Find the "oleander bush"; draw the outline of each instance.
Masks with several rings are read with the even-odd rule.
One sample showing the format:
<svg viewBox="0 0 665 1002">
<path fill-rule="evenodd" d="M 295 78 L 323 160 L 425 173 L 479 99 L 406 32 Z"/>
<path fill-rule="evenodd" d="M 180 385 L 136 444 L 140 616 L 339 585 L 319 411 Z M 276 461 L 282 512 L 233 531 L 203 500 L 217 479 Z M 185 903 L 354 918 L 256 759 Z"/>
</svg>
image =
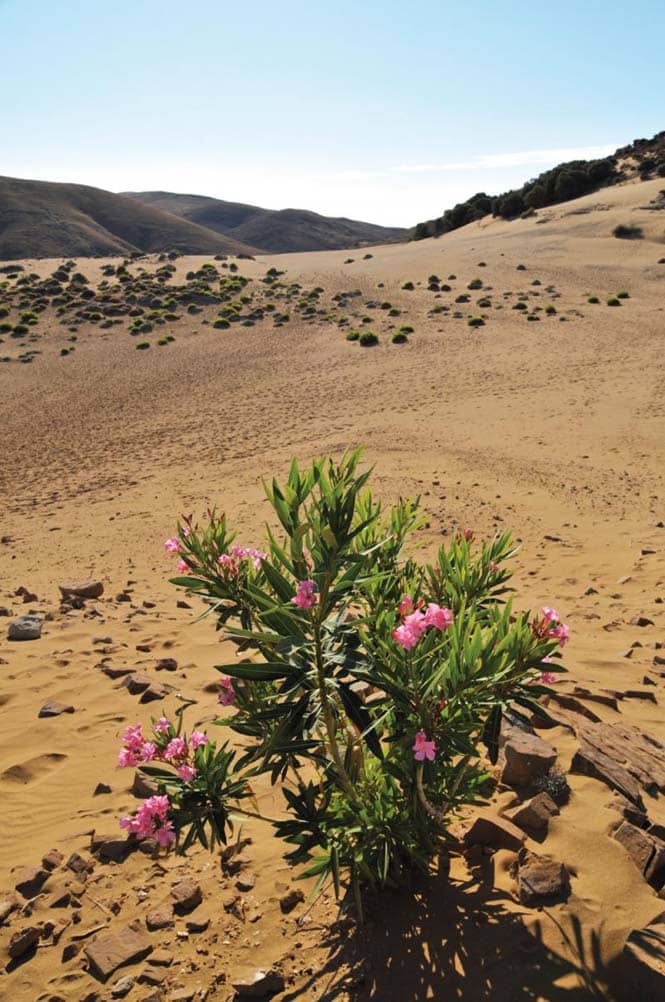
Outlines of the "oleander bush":
<svg viewBox="0 0 665 1002">
<path fill-rule="evenodd" d="M 286 858 L 321 887 L 331 882 L 337 896 L 349 890 L 362 917 L 364 894 L 400 884 L 415 870 L 426 871 L 434 856 L 445 850 L 447 829 L 462 807 L 482 801 L 490 763 L 496 762 L 502 718 L 507 711 L 519 718 L 542 708 L 537 701 L 560 669 L 559 650 L 568 640 L 568 629 L 552 607 L 533 615 L 512 607 L 509 563 L 515 551 L 508 532 L 484 543 L 465 530 L 440 547 L 432 563 L 417 563 L 407 545 L 422 524 L 418 500 L 402 500 L 386 511 L 369 489 L 370 471 L 361 469 L 359 451 L 336 460 L 322 457 L 303 470 L 294 459 L 285 482 L 264 485 L 274 518 L 262 550 L 237 544 L 224 515 L 210 510 L 202 526 L 186 516 L 165 546 L 178 562 L 173 583 L 197 598 L 243 657 L 221 666 L 219 701 L 227 710 L 217 723 L 243 745 L 235 752 L 228 737 L 217 741 L 203 731 L 185 732 L 181 713 L 177 724 L 163 717 L 153 721 L 152 735 L 145 735 L 140 724 L 126 728 L 118 765 L 138 766 L 158 783 L 158 792 L 119 823 L 132 834 L 184 851 L 196 841 L 210 847 L 226 842 L 239 819 L 261 817 L 252 786 L 260 775 L 281 787 L 286 816 L 264 820 L 287 845 Z"/>
</svg>

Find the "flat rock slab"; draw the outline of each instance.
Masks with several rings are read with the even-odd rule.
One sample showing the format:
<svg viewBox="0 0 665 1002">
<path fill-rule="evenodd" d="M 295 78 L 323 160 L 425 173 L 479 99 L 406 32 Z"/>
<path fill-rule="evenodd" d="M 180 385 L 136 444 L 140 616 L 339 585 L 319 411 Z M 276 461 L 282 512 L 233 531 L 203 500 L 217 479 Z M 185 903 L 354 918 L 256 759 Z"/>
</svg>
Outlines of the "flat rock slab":
<svg viewBox="0 0 665 1002">
<path fill-rule="evenodd" d="M 504 762 L 501 779 L 506 785 L 520 787 L 529 786 L 534 780 L 548 772 L 556 761 L 557 753 L 555 749 L 536 735 L 514 728 L 503 746 L 503 758 Z"/>
<path fill-rule="evenodd" d="M 625 982 L 630 998 L 640 1002 L 660 1002 L 665 996 L 665 922 L 655 922 L 642 929 L 632 931 L 626 941 L 623 953 Z"/>
<path fill-rule="evenodd" d="M 233 988 L 241 998 L 262 998 L 283 991 L 285 987 L 284 977 L 274 969 L 267 970 L 252 968 L 247 968 L 239 971 L 232 977 L 231 982 Z"/>
<path fill-rule="evenodd" d="M 537 837 L 541 837 L 547 834 L 550 819 L 560 813 L 558 806 L 546 792 L 541 792 L 534 797 L 507 811 L 503 815 L 507 820 L 516 825 L 528 834 Z"/>
<path fill-rule="evenodd" d="M 540 856 L 523 848 L 518 858 L 518 866 L 517 877 L 519 899 L 522 904 L 529 906 L 536 906 L 566 900 L 570 891 L 570 886 L 568 873 L 564 865 L 548 856 Z"/>
<path fill-rule="evenodd" d="M 8 947 L 8 953 L 11 958 L 15 959 L 24 955 L 37 944 L 40 938 L 40 929 L 35 926 L 30 926 L 14 932 L 10 939 Z"/>
<path fill-rule="evenodd" d="M 526 837 L 524 832 L 509 821 L 484 812 L 476 817 L 466 834 L 464 840 L 467 845 L 485 845 L 497 849 L 505 849 L 517 852 L 524 844 Z"/>
<path fill-rule="evenodd" d="M 622 845 L 649 884 L 659 891 L 665 884 L 665 842 L 650 832 L 642 830 L 628 821 L 624 821 L 615 832 L 613 838 Z"/>
<path fill-rule="evenodd" d="M 75 712 L 74 705 L 66 704 L 53 700 L 51 701 L 47 701 L 40 709 L 38 715 L 39 718 L 45 718 L 58 716 L 64 713 L 70 714 Z"/>
<path fill-rule="evenodd" d="M 191 878 L 185 878 L 178 881 L 172 885 L 170 893 L 173 901 L 173 907 L 176 912 L 180 914 L 186 914 L 190 912 L 201 904 L 203 897 L 200 885 Z"/>
<path fill-rule="evenodd" d="M 149 938 L 144 934 L 127 927 L 117 932 L 110 932 L 99 936 L 86 947 L 84 951 L 90 963 L 93 973 L 103 981 L 107 980 L 116 970 L 128 964 L 135 963 L 145 958 L 151 953 L 153 948 Z"/>
<path fill-rule="evenodd" d="M 40 638 L 43 624 L 43 618 L 33 615 L 27 615 L 18 618 L 9 624 L 7 635 L 8 640 L 13 641 L 26 641 L 35 640 Z"/>
<path fill-rule="evenodd" d="M 85 580 L 74 580 L 65 582 L 59 586 L 60 591 L 63 598 L 76 597 L 86 599 L 95 599 L 100 597 L 103 593 L 104 587 L 101 581 L 90 579 Z"/>
<path fill-rule="evenodd" d="M 586 724 L 579 732 L 581 745 L 573 760 L 571 771 L 595 776 L 642 808 L 641 789 L 652 795 L 665 791 L 665 744 L 634 725 L 619 723 Z"/>
</svg>

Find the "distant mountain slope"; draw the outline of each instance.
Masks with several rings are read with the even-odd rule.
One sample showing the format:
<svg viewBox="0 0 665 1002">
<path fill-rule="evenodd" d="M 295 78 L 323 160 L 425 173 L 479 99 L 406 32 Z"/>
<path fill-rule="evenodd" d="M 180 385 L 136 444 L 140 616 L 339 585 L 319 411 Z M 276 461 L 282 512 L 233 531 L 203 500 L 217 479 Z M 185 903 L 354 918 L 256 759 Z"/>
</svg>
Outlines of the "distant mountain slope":
<svg viewBox="0 0 665 1002">
<path fill-rule="evenodd" d="M 236 240 L 153 206 L 142 204 L 133 199 L 89 186 L 0 177 L 0 259 L 10 260 L 24 258 L 92 256 L 126 254 L 134 250 L 156 252 L 173 250 L 189 254 L 250 253 L 254 250 Z"/>
<path fill-rule="evenodd" d="M 143 192 L 125 192 L 126 196 L 173 214 L 265 251 L 274 253 L 351 248 L 359 246 L 396 242 L 405 238 L 407 231 L 397 227 L 386 227 L 345 218 L 327 217 L 310 211 L 297 209 L 269 210 L 255 206 L 221 200 L 211 197 L 155 191 Z"/>
<path fill-rule="evenodd" d="M 465 201 L 445 210 L 441 216 L 416 224 L 411 236 L 416 240 L 444 234 L 490 214 L 508 219 L 512 219 L 548 206 L 559 204 L 623 181 L 638 178 L 648 180 L 656 176 L 665 177 L 665 130 L 648 139 L 638 139 L 616 150 L 614 154 L 603 159 L 562 163 L 517 188 L 494 197 L 481 191 Z"/>
</svg>

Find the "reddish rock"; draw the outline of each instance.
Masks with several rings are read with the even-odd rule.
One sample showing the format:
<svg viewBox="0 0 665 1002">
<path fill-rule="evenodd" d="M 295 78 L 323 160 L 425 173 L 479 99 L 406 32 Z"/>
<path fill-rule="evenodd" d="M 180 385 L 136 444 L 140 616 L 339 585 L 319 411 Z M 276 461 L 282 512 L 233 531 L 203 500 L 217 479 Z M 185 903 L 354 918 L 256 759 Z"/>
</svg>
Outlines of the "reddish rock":
<svg viewBox="0 0 665 1002">
<path fill-rule="evenodd" d="M 94 865 L 93 861 L 90 859 L 86 859 L 76 852 L 70 856 L 65 865 L 69 869 L 81 879 L 85 879 L 88 873 L 93 869 Z"/>
<path fill-rule="evenodd" d="M 154 701 L 164 699 L 169 693 L 173 691 L 173 687 L 157 682 L 152 682 L 142 693 L 140 699 L 140 703 L 145 704 Z"/>
<path fill-rule="evenodd" d="M 281 897 L 279 902 L 281 910 L 283 914 L 288 914 L 299 904 L 305 900 L 305 896 L 302 890 L 294 887 Z"/>
<path fill-rule="evenodd" d="M 86 599 L 94 599 L 99 598 L 103 593 L 104 589 L 103 582 L 90 579 L 88 580 L 78 580 L 65 582 L 59 586 L 60 591 L 63 599 L 74 597 Z"/>
<path fill-rule="evenodd" d="M 565 900 L 569 894 L 570 888 L 568 873 L 564 865 L 548 856 L 540 856 L 523 848 L 519 853 L 517 876 L 519 898 L 521 903 L 528 906 L 533 906 Z"/>
<path fill-rule="evenodd" d="M 173 658 L 168 657 L 166 658 L 161 658 L 156 661 L 155 666 L 156 670 L 158 671 L 162 670 L 172 672 L 176 671 L 178 667 L 177 661 Z"/>
<path fill-rule="evenodd" d="M 620 793 L 642 810 L 644 806 L 641 796 L 639 785 L 626 769 L 613 759 L 588 743 L 583 741 L 573 758 L 570 769 L 570 773 L 590 776 L 604 782 L 612 789 Z"/>
<path fill-rule="evenodd" d="M 502 782 L 510 786 L 524 787 L 530 785 L 535 779 L 549 771 L 556 760 L 557 754 L 555 749 L 536 735 L 514 728 L 503 746 L 503 754 L 504 764 L 501 777 Z"/>
<path fill-rule="evenodd" d="M 146 915 L 146 926 L 150 931 L 154 931 L 166 928 L 170 928 L 174 925 L 174 921 L 171 907 L 167 904 L 163 904 Z"/>
<path fill-rule="evenodd" d="M 121 684 L 123 687 L 127 688 L 130 694 L 135 695 L 139 695 L 149 688 L 151 684 L 151 680 L 148 676 L 138 673 L 133 673 L 126 676 Z"/>
<path fill-rule="evenodd" d="M 39 709 L 38 718 L 53 717 L 58 716 L 64 713 L 70 714 L 75 712 L 74 705 L 66 704 L 53 700 L 52 701 L 48 701 Z"/>
<path fill-rule="evenodd" d="M 175 911 L 179 914 L 186 914 L 190 912 L 201 904 L 203 897 L 200 885 L 191 878 L 183 878 L 172 885 L 170 893 L 174 903 L 173 906 Z"/>
<path fill-rule="evenodd" d="M 19 900 L 12 894 L 0 898 L 0 924 L 4 923 L 11 913 L 19 908 Z"/>
<path fill-rule="evenodd" d="M 486 845 L 496 849 L 505 849 L 513 851 L 518 851 L 524 843 L 526 837 L 523 831 L 514 825 L 510 821 L 495 817 L 488 813 L 481 813 L 475 818 L 464 839 L 466 845 Z"/>
<path fill-rule="evenodd" d="M 55 869 L 62 864 L 64 858 L 63 854 L 56 849 L 51 849 L 42 859 L 42 865 L 46 870 L 51 871 Z"/>
<path fill-rule="evenodd" d="M 146 935 L 131 928 L 127 927 L 117 932 L 108 932 L 99 936 L 84 949 L 85 953 L 95 974 L 104 981 L 120 967 L 142 960 L 152 952 L 152 945 Z"/>
<path fill-rule="evenodd" d="M 39 867 L 26 867 L 19 872 L 17 880 L 15 884 L 15 889 L 24 897 L 29 899 L 35 897 L 41 890 L 44 883 L 49 875 L 46 869 Z"/>
<path fill-rule="evenodd" d="M 234 973 L 231 979 L 231 984 L 234 989 L 241 997 L 260 998 L 283 991 L 285 987 L 284 977 L 276 969 L 265 970 L 248 967 Z"/>
<path fill-rule="evenodd" d="M 38 943 L 41 933 L 39 928 L 35 926 L 28 926 L 13 933 L 9 941 L 8 950 L 9 956 L 13 959 L 21 957 L 34 947 Z"/>
<path fill-rule="evenodd" d="M 665 884 L 665 842 L 625 820 L 614 833 L 614 839 L 619 842 L 628 853 L 636 866 L 651 886 L 658 890 Z"/>
<path fill-rule="evenodd" d="M 545 792 L 541 792 L 534 797 L 505 812 L 503 817 L 515 824 L 528 834 L 537 837 L 543 836 L 547 833 L 550 818 L 559 814 L 559 808 L 551 797 Z"/>
</svg>

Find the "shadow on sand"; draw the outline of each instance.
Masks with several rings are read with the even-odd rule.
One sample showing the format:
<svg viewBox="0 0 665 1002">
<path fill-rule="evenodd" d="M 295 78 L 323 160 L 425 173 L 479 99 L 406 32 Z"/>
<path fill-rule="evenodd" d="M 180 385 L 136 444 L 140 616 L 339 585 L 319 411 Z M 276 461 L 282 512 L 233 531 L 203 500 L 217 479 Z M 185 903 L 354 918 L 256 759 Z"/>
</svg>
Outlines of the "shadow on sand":
<svg viewBox="0 0 665 1002">
<path fill-rule="evenodd" d="M 374 906 L 362 927 L 342 918 L 322 941 L 329 951 L 326 964 L 295 990 L 284 995 L 284 1002 L 306 999 L 329 1002 L 347 999 L 357 1002 L 418 1002 L 429 999 L 462 1002 L 584 1002 L 611 998 L 599 987 L 607 979 L 596 934 L 587 937 L 573 917 L 565 930 L 546 910 L 528 932 L 518 916 L 506 908 L 506 895 L 494 889 L 491 865 L 467 881 L 455 880 L 442 873 L 414 883 L 410 892 L 382 896 L 380 904 Z M 543 926 L 554 921 L 572 959 L 566 962 L 542 943 Z"/>
</svg>

